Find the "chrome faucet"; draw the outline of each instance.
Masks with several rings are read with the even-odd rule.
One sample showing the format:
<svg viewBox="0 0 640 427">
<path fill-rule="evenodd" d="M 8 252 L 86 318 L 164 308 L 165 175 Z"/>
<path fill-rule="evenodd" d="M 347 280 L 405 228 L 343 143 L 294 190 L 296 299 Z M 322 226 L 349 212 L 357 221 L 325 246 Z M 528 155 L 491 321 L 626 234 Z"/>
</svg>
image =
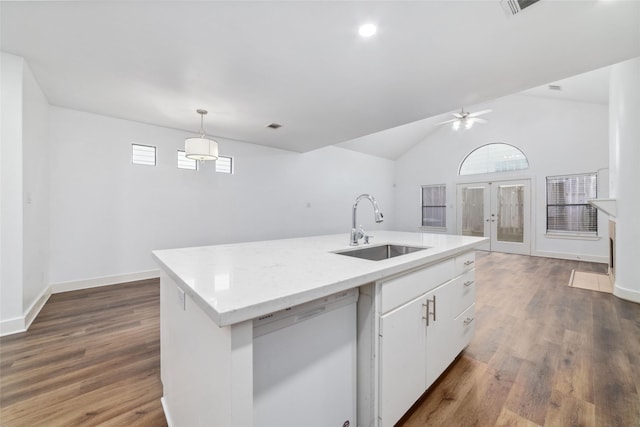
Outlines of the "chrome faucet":
<svg viewBox="0 0 640 427">
<path fill-rule="evenodd" d="M 366 237 L 365 243 L 368 243 L 368 238 L 372 236 L 365 236 L 364 231 L 361 226 L 359 227 L 356 226 L 356 217 L 357 207 L 360 200 L 364 198 L 369 200 L 372 204 L 374 209 L 374 214 L 376 223 L 380 223 L 383 222 L 383 215 L 380 211 L 377 203 L 374 197 L 368 194 L 362 194 L 358 196 L 353 206 L 352 213 L 352 226 L 350 240 L 350 246 L 358 246 L 360 238 Z"/>
</svg>

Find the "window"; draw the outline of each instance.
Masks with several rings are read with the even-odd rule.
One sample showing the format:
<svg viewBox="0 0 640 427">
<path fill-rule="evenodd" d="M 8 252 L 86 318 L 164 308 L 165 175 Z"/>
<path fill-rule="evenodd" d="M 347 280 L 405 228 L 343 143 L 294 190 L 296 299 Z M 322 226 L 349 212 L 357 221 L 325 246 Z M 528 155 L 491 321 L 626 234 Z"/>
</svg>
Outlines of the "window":
<svg viewBox="0 0 640 427">
<path fill-rule="evenodd" d="M 215 163 L 216 163 L 216 172 L 230 174 L 234 173 L 233 172 L 233 161 L 232 157 L 223 156 L 219 156 Z"/>
<path fill-rule="evenodd" d="M 197 161 L 192 159 L 187 158 L 184 150 L 178 150 L 177 153 L 177 167 L 181 169 L 196 170 L 198 169 Z"/>
<path fill-rule="evenodd" d="M 500 143 L 492 143 L 480 147 L 472 151 L 463 161 L 459 170 L 459 175 L 467 175 L 489 173 L 503 172 L 527 169 L 529 166 L 527 158 L 524 153 L 512 145 Z"/>
<path fill-rule="evenodd" d="M 422 226 L 425 227 L 446 228 L 446 187 L 443 183 L 442 185 L 428 185 L 422 186 Z"/>
<path fill-rule="evenodd" d="M 583 235 L 597 235 L 597 209 L 589 204 L 588 200 L 597 197 L 597 173 L 592 173 L 575 175 L 547 177 L 546 181 L 547 191 L 547 233 L 561 233 Z"/>
<path fill-rule="evenodd" d="M 132 144 L 132 164 L 148 165 L 155 166 L 156 164 L 156 147 L 152 146 L 143 145 L 137 144 Z"/>
</svg>

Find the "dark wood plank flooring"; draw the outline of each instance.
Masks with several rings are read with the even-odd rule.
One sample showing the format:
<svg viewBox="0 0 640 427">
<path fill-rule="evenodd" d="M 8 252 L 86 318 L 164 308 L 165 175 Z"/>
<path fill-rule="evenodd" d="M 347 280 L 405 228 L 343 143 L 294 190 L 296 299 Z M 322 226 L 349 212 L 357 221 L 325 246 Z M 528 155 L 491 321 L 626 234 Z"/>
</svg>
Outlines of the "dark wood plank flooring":
<svg viewBox="0 0 640 427">
<path fill-rule="evenodd" d="M 640 305 L 621 300 L 609 294 L 566 287 L 571 269 L 604 272 L 604 265 L 495 253 L 479 252 L 477 258 L 477 281 L 476 334 L 471 344 L 403 421 L 403 426 L 640 426 Z M 0 425 L 4 427 L 23 426 L 166 426 L 160 402 L 162 389 L 159 377 L 159 288 L 157 279 L 53 295 L 28 332 L 0 338 Z"/>
<path fill-rule="evenodd" d="M 0 425 L 4 427 L 27 426 L 167 426 L 160 401 L 162 390 L 159 374 L 159 280 L 155 279 L 52 295 L 27 332 L 0 338 Z"/>
<path fill-rule="evenodd" d="M 401 422 L 404 427 L 429 426 L 640 426 L 640 305 L 619 299 L 610 294 L 567 287 L 571 270 L 606 272 L 606 265 L 496 253 L 478 252 L 476 273 L 477 291 L 476 314 L 476 335 L 467 349 Z"/>
</svg>

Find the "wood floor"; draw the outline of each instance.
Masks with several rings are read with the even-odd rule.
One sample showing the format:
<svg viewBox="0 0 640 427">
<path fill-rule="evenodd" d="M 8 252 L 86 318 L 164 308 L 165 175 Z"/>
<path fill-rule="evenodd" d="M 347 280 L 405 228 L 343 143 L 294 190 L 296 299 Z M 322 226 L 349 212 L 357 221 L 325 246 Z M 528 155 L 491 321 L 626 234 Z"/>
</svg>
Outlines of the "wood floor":
<svg viewBox="0 0 640 427">
<path fill-rule="evenodd" d="M 476 273 L 477 291 L 476 314 L 476 335 L 462 355 L 427 393 L 412 413 L 403 420 L 403 427 L 430 426 L 640 426 L 640 305 L 618 299 L 610 294 L 567 287 L 571 270 L 606 272 L 605 265 L 495 253 L 478 252 Z"/>
<path fill-rule="evenodd" d="M 572 269 L 604 272 L 603 265 L 504 254 L 479 252 L 477 258 L 477 283 L 476 334 L 471 344 L 404 421 L 404 427 L 427 426 L 640 426 L 640 306 L 600 292 L 569 288 L 567 284 Z M 23 426 L 166 426 L 160 403 L 161 387 L 159 376 L 159 288 L 157 280 L 153 280 L 53 295 L 27 333 L 0 338 L 0 425 L 4 427 Z"/>
<path fill-rule="evenodd" d="M 52 295 L 30 328 L 27 332 L 0 338 L 0 427 L 62 426 L 166 426 L 160 400 L 162 389 L 159 374 L 159 279 Z"/>
</svg>

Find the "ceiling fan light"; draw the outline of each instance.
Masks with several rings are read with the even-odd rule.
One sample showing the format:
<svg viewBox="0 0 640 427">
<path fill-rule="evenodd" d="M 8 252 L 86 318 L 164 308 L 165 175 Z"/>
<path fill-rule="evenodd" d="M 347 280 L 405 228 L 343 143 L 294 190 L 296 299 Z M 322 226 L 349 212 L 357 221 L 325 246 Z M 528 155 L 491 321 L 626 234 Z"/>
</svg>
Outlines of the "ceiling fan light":
<svg viewBox="0 0 640 427">
<path fill-rule="evenodd" d="M 471 120 L 465 120 L 465 129 L 470 129 L 473 125 L 473 121 Z"/>
<path fill-rule="evenodd" d="M 452 129 L 456 131 L 459 130 L 461 123 L 461 121 L 459 120 L 457 120 L 452 123 Z"/>
<path fill-rule="evenodd" d="M 200 136 L 187 138 L 185 140 L 185 157 L 194 160 L 206 161 L 207 160 L 218 160 L 218 145 L 216 141 Z"/>
</svg>

